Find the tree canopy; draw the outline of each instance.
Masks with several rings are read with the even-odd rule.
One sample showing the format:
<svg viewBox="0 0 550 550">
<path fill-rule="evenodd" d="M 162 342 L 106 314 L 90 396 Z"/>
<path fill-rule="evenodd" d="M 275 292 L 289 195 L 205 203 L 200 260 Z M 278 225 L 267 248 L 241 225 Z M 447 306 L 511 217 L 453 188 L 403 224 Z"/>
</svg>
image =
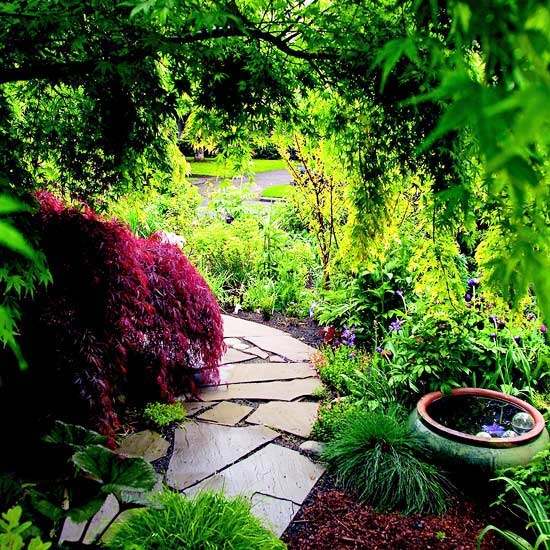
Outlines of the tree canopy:
<svg viewBox="0 0 550 550">
<path fill-rule="evenodd" d="M 282 127 L 331 144 L 341 172 L 346 175 L 355 212 L 355 244 L 360 254 L 377 235 L 392 212 L 389 201 L 403 183 L 394 173 L 420 173 L 430 181 L 430 215 L 439 232 L 450 231 L 475 240 L 476 229 L 487 228 L 489 237 L 484 260 L 487 272 L 513 302 L 534 288 L 547 317 L 550 312 L 548 186 L 550 18 L 548 6 L 539 0 L 493 0 L 481 4 L 472 0 L 357 1 L 353 0 L 223 0 L 219 1 L 143 0 L 125 2 L 61 0 L 15 0 L 0 3 L 0 114 L 1 120 L 0 175 L 10 190 L 20 193 L 37 187 L 54 186 L 73 196 L 101 202 L 102 195 L 148 184 L 156 173 L 170 172 L 172 160 L 166 148 L 182 139 L 217 147 L 228 154 L 249 155 L 255 144 Z"/>
</svg>

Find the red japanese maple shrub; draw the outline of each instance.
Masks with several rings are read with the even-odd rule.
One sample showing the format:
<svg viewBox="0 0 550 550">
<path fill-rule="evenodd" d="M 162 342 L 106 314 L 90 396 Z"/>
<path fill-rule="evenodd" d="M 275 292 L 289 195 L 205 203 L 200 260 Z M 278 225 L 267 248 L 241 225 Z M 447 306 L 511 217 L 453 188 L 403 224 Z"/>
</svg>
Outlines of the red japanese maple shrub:
<svg viewBox="0 0 550 550">
<path fill-rule="evenodd" d="M 22 322 L 22 344 L 32 372 L 33 383 L 39 390 L 48 412 L 92 427 L 110 436 L 119 426 L 119 414 L 124 406 L 149 400 L 171 400 L 185 392 L 194 393 L 199 382 L 215 383 L 218 379 L 218 363 L 224 349 L 222 321 L 219 306 L 204 280 L 177 246 L 163 242 L 160 236 L 137 238 L 125 225 L 113 220 L 104 220 L 87 208 L 67 207 L 49 193 L 39 192 L 38 199 L 40 207 L 33 220 L 53 276 L 53 283 L 26 305 Z"/>
</svg>

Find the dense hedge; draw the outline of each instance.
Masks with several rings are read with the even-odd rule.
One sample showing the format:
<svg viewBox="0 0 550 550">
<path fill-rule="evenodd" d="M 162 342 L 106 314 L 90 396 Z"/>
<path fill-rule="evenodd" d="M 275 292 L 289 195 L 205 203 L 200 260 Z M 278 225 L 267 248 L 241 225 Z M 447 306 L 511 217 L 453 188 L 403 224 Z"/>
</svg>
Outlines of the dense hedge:
<svg viewBox="0 0 550 550">
<path fill-rule="evenodd" d="M 53 283 L 26 305 L 21 325 L 23 350 L 30 365 L 32 380 L 49 412 L 93 427 L 105 434 L 112 435 L 119 425 L 119 412 L 130 403 L 142 403 L 146 400 L 170 401 L 184 392 L 195 392 L 198 382 L 216 382 L 218 377 L 218 363 L 224 347 L 222 321 L 219 307 L 207 284 L 177 246 L 163 242 L 162 235 L 154 235 L 146 239 L 137 237 L 124 225 L 114 220 L 104 220 L 88 208 L 68 207 L 49 193 L 41 192 L 38 196 L 39 208 L 33 219 L 53 277 Z"/>
</svg>

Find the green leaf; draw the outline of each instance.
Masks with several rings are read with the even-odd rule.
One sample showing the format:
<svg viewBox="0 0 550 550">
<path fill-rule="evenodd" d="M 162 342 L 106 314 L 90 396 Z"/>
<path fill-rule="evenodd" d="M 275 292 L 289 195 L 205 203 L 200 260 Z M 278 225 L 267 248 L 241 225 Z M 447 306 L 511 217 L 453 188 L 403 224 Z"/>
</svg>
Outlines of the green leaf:
<svg viewBox="0 0 550 550">
<path fill-rule="evenodd" d="M 0 219 L 0 244 L 30 259 L 35 259 L 35 252 L 20 232 L 7 222 Z"/>
<path fill-rule="evenodd" d="M 119 497 L 123 491 L 134 490 L 151 490 L 155 484 L 156 478 L 154 468 L 141 458 L 123 458 L 106 448 L 99 445 L 92 445 L 74 454 L 72 460 L 76 467 L 85 472 L 97 481 L 103 483 L 102 492 L 107 493 L 113 493 Z"/>
<path fill-rule="evenodd" d="M 25 211 L 29 210 L 28 206 L 22 203 L 16 199 L 9 195 L 5 194 L 0 194 L 0 215 L 8 214 Z"/>
<path fill-rule="evenodd" d="M 107 442 L 107 438 L 101 434 L 78 425 L 68 424 L 61 421 L 56 421 L 51 432 L 44 437 L 43 441 L 50 444 L 59 445 L 65 445 L 74 449 L 78 450 L 88 445 L 105 445 Z"/>
</svg>

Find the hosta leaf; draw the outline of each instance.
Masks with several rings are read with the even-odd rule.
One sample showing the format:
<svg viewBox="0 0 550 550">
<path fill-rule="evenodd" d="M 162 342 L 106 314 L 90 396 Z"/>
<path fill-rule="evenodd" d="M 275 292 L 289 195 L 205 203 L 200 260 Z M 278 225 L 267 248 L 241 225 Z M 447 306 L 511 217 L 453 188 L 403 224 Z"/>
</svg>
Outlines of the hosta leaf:
<svg viewBox="0 0 550 550">
<path fill-rule="evenodd" d="M 123 458 L 106 448 L 99 445 L 92 445 L 74 454 L 72 460 L 76 467 L 85 472 L 97 481 L 103 483 L 102 491 L 106 493 L 113 493 L 118 496 L 124 491 L 131 490 L 151 490 L 156 482 L 155 472 L 151 465 L 140 458 Z"/>
<path fill-rule="evenodd" d="M 77 450 L 88 445 L 104 445 L 107 441 L 106 437 L 94 431 L 90 430 L 78 425 L 68 424 L 60 421 L 56 421 L 54 427 L 50 433 L 43 438 L 43 442 L 56 445 L 65 445 Z"/>
<path fill-rule="evenodd" d="M 27 206 L 16 199 L 9 195 L 4 194 L 0 194 L 0 214 L 9 214 L 28 210 Z"/>
</svg>

